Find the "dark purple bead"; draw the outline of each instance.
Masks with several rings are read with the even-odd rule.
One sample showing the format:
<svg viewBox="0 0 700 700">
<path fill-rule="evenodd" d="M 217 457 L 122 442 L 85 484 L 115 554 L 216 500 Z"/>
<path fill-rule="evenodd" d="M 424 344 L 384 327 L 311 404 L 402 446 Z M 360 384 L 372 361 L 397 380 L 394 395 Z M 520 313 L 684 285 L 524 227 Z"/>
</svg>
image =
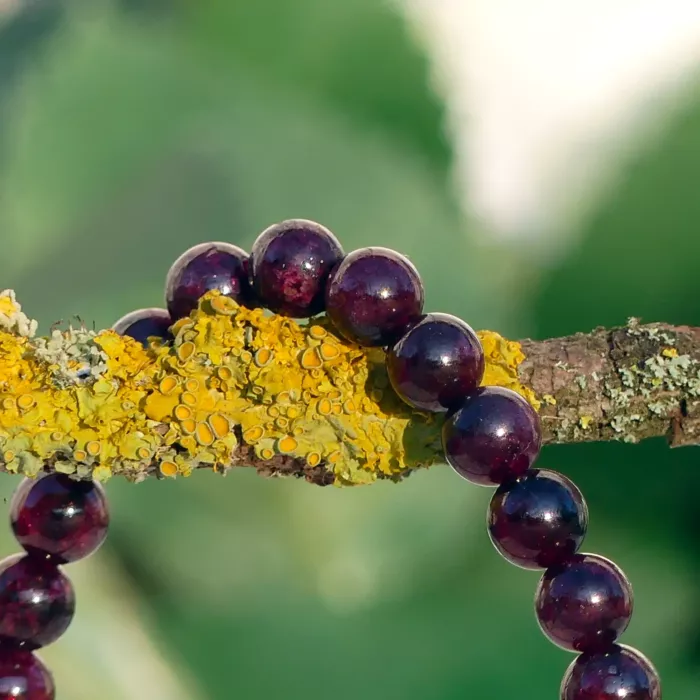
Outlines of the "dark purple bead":
<svg viewBox="0 0 700 700">
<path fill-rule="evenodd" d="M 68 578 L 52 562 L 27 555 L 16 554 L 6 558 L 0 564 L 0 645 L 20 647 L 30 650 L 45 646 L 55 641 L 66 631 L 74 615 L 75 601 L 73 588 Z"/>
<path fill-rule="evenodd" d="M 598 555 L 586 554 L 577 554 L 565 563 L 548 569 L 540 580 L 535 599 L 536 614 L 544 634 L 554 643 L 567 650 L 591 653 L 606 651 L 628 626 L 633 611 L 633 596 L 631 587 L 623 572 L 612 562 Z"/>
<path fill-rule="evenodd" d="M 567 669 L 561 687 L 561 700 L 661 700 L 661 685 L 658 673 L 650 661 L 637 650 L 620 644 L 601 654 L 582 654 Z"/>
<path fill-rule="evenodd" d="M 63 474 L 52 474 L 39 479 L 25 479 L 15 491 L 10 508 L 11 523 L 15 536 L 21 545 L 31 554 L 48 558 L 57 563 L 71 562 L 84 558 L 97 550 L 106 538 L 109 521 L 108 507 L 103 488 L 98 483 L 91 481 L 76 481 Z"/>
<path fill-rule="evenodd" d="M 478 389 L 466 399 L 462 407 L 446 420 L 442 430 L 443 445 L 448 463 L 463 477 L 474 483 L 487 486 L 498 484 L 522 475 L 528 470 L 538 456 L 541 445 L 541 436 L 539 416 L 530 404 L 516 392 L 500 387 L 489 386 Z"/>
<path fill-rule="evenodd" d="M 242 304 L 248 304 L 253 300 L 249 282 L 248 255 L 240 248 L 231 244 L 220 242 L 209 242 L 192 247 L 180 256 L 171 267 L 166 278 L 166 305 L 174 322 L 189 315 L 198 305 L 199 299 L 209 291 L 216 290 Z"/>
<path fill-rule="evenodd" d="M 498 551 L 509 561 L 523 568 L 530 569 L 546 568 L 563 562 L 577 552 L 585 536 L 588 523 L 588 510 L 581 492 L 568 478 L 556 472 L 548 470 L 531 470 L 522 477 L 505 483 L 498 488 L 491 501 L 488 514 L 488 527 L 491 540 Z"/>
<path fill-rule="evenodd" d="M 53 678 L 43 662 L 35 655 L 27 651 L 8 648 L 0 648 L 0 700 L 54 700 L 55 692 Z"/>
<path fill-rule="evenodd" d="M 479 385 L 484 373 L 484 354 L 479 339 L 470 326 L 456 317 L 441 313 L 432 313 L 426 315 L 401 338 L 387 354 L 387 368 L 390 380 L 397 394 L 408 404 L 420 410 L 435 412 L 444 412 L 461 405 L 467 395 Z"/>
<path fill-rule="evenodd" d="M 326 228 L 317 223 L 301 219 L 292 219 L 274 225 L 265 230 L 254 243 L 251 253 L 251 264 L 250 269 L 255 293 L 263 305 L 275 313 L 296 318 L 307 318 L 322 312 L 324 308 L 324 298 L 328 277 L 333 267 L 343 258 L 344 252 L 336 237 Z"/>
<path fill-rule="evenodd" d="M 112 328 L 117 334 L 131 337 L 148 347 L 148 337 L 157 337 L 167 341 L 172 340 L 172 336 L 169 329 L 172 324 L 171 316 L 167 310 L 158 308 L 146 308 L 130 312 L 117 321 Z"/>
<path fill-rule="evenodd" d="M 378 247 L 353 250 L 331 274 L 326 295 L 326 308 L 328 315 L 338 330 L 346 339 L 365 346 L 388 346 L 393 344 L 414 324 L 420 320 L 424 301 L 424 289 L 418 272 L 409 260 L 395 251 Z"/>
</svg>

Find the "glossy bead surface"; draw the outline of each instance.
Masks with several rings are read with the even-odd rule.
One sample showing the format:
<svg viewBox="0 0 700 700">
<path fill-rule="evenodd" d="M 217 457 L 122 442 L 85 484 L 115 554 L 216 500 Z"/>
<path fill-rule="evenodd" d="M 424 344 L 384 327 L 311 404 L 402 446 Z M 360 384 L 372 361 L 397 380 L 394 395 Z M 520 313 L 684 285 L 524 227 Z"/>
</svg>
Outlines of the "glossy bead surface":
<svg viewBox="0 0 700 700">
<path fill-rule="evenodd" d="M 307 318 L 324 311 L 324 297 L 329 274 L 334 266 L 342 259 L 344 252 L 336 237 L 326 228 L 314 222 L 301 219 L 293 219 L 276 224 L 265 230 L 254 243 L 251 253 L 251 273 L 255 294 L 265 307 L 276 313 L 296 318 Z"/>
<path fill-rule="evenodd" d="M 55 641 L 66 631 L 74 615 L 75 601 L 73 588 L 67 577 L 51 562 L 26 555 L 14 555 L 0 561 L 0 644 L 25 648 L 29 650 L 45 646 Z"/>
<path fill-rule="evenodd" d="M 18 541 L 29 553 L 49 558 L 56 563 L 72 562 L 86 557 L 98 549 L 106 538 L 109 521 L 109 515 L 106 497 L 102 485 L 92 481 L 76 481 L 63 474 L 51 474 L 39 479 L 25 479 L 18 486 L 11 501 L 10 514 L 12 529 Z"/>
<path fill-rule="evenodd" d="M 498 488 L 491 501 L 488 513 L 488 528 L 491 541 L 504 558 L 520 567 L 531 569 L 546 568 L 563 562 L 577 552 L 585 536 L 588 523 L 588 510 L 581 492 L 570 480 L 557 472 L 533 469 L 523 476 L 505 483 Z"/>
<path fill-rule="evenodd" d="M 571 664 L 566 672 L 562 683 L 560 696 L 561 700 L 661 700 L 661 685 L 658 673 L 650 661 L 636 649 L 622 645 L 612 647 L 609 651 L 599 654 L 581 655 Z"/>
<path fill-rule="evenodd" d="M 548 569 L 541 579 L 536 593 L 535 606 L 538 620 L 543 632 L 553 643 L 567 650 L 592 653 L 607 650 L 628 626 L 633 610 L 633 596 L 630 584 L 622 571 L 608 559 L 593 554 L 577 554 L 564 564 Z"/>
<path fill-rule="evenodd" d="M 479 339 L 469 325 L 456 317 L 441 313 L 426 314 L 415 326 L 410 328 L 390 350 L 387 355 L 387 369 L 392 385 L 399 396 L 408 404 L 420 410 L 435 412 L 443 412 L 458 407 L 464 400 L 480 383 L 484 373 L 484 354 Z"/>
<path fill-rule="evenodd" d="M 328 315 L 338 330 L 346 339 L 364 346 L 388 346 L 393 344 L 414 324 L 420 320 L 424 301 L 424 289 L 418 272 L 408 259 L 396 252 L 385 248 L 373 247 L 354 251 L 346 256 L 342 263 L 331 273 L 326 295 L 326 308 Z"/>
<path fill-rule="evenodd" d="M 0 700 L 54 700 L 55 694 L 53 678 L 43 662 L 35 655 L 27 651 L 5 648 L 0 648 Z"/>
<path fill-rule="evenodd" d="M 197 306 L 200 298 L 209 291 L 216 290 L 242 304 L 249 304 L 252 299 L 249 281 L 248 256 L 241 248 L 227 243 L 219 242 L 210 242 L 194 246 L 181 255 L 170 268 L 166 280 L 166 305 L 174 322 L 190 314 Z"/>
<path fill-rule="evenodd" d="M 518 394 L 508 389 L 490 386 L 478 389 L 466 399 L 462 407 L 446 420 L 442 430 L 443 445 L 448 463 L 463 477 L 474 483 L 487 486 L 498 484 L 522 475 L 530 468 L 539 453 L 541 445 L 541 435 L 539 417 L 530 404 Z"/>
<path fill-rule="evenodd" d="M 125 315 L 112 326 L 112 330 L 119 334 L 131 337 L 148 347 L 148 337 L 157 337 L 166 340 L 173 340 L 169 328 L 172 324 L 171 316 L 167 310 L 158 308 L 147 308 L 133 311 Z"/>
</svg>

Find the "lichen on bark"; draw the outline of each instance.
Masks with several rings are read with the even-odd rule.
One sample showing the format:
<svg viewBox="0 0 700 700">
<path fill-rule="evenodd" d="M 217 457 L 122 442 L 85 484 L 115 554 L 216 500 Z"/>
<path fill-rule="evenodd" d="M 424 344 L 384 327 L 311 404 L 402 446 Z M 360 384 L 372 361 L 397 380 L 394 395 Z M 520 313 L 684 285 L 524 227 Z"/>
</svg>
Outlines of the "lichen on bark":
<svg viewBox="0 0 700 700">
<path fill-rule="evenodd" d="M 25 316 L 11 291 L 0 293 L 0 470 L 32 476 L 50 469 L 103 481 L 117 474 L 137 482 L 152 474 L 162 478 L 188 475 L 200 467 L 224 473 L 237 466 L 252 466 L 264 475 L 293 475 L 317 484 L 355 485 L 383 479 L 399 480 L 416 469 L 443 462 L 440 435 L 443 417 L 411 410 L 390 387 L 383 350 L 362 348 L 342 340 L 323 316 L 304 323 L 241 306 L 215 292 L 203 297 L 197 310 L 173 326 L 174 341 L 166 344 L 154 338 L 148 347 L 110 330 L 95 332 L 83 326 L 53 331 L 48 338 L 35 337 L 36 323 Z M 478 333 L 487 358 L 483 384 L 509 387 L 524 396 L 541 414 L 545 442 L 559 443 L 610 439 L 634 442 L 645 437 L 668 434 L 675 445 L 696 443 L 700 434 L 700 329 L 630 322 L 626 327 L 543 341 L 511 341 L 490 330 Z"/>
<path fill-rule="evenodd" d="M 180 320 L 173 326 L 174 342 L 168 345 L 155 340 L 148 347 L 110 331 L 94 332 L 83 328 L 54 331 L 50 338 L 32 338 L 36 326 L 26 318 L 11 292 L 3 294 L 6 322 L 0 336 L 0 452 L 3 470 L 33 475 L 45 467 L 102 480 L 118 474 L 137 481 L 151 473 L 166 476 L 189 475 L 194 469 L 207 466 L 222 473 L 234 466 L 253 464 L 266 473 L 299 472 L 320 483 L 361 484 L 383 477 L 391 478 L 440 460 L 439 417 L 413 411 L 398 398 L 389 385 L 383 351 L 364 349 L 341 340 L 323 317 L 304 324 L 257 309 L 248 309 L 214 292 L 204 297 L 191 317 Z"/>
<path fill-rule="evenodd" d="M 599 328 L 590 333 L 541 341 L 524 341 L 522 345 L 526 358 L 518 369 L 521 380 L 543 398 L 541 414 L 545 442 L 561 443 L 614 440 L 636 443 L 645 438 L 666 436 L 673 447 L 700 443 L 700 329 L 659 323 L 644 325 L 631 318 L 625 327 L 611 329 Z"/>
</svg>

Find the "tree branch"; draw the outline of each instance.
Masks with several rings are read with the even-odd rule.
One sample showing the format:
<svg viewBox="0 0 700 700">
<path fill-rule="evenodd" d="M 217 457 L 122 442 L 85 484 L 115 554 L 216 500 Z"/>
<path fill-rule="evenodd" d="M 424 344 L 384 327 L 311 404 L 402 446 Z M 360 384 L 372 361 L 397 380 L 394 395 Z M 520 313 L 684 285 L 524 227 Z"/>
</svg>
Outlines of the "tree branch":
<svg viewBox="0 0 700 700">
<path fill-rule="evenodd" d="M 173 326 L 173 343 L 152 342 L 149 348 L 109 331 L 95 332 L 82 327 L 54 330 L 49 338 L 34 338 L 36 324 L 24 315 L 12 292 L 0 293 L 0 470 L 31 475 L 49 469 L 102 480 L 118 474 L 137 482 L 148 476 L 172 477 L 205 467 L 224 473 L 237 466 L 252 466 L 263 476 L 292 475 L 320 485 L 369 483 L 378 479 L 399 480 L 415 469 L 443 461 L 440 436 L 442 417 L 412 411 L 395 396 L 387 380 L 384 351 L 363 349 L 339 339 L 325 318 L 306 324 L 238 306 L 234 301 L 213 293 L 201 300 L 199 309 Z M 626 327 L 542 341 L 508 341 L 490 330 L 479 333 L 487 358 L 484 384 L 505 386 L 522 394 L 540 411 L 546 444 L 616 439 L 633 442 L 665 434 L 673 446 L 700 443 L 700 329 L 654 324 L 642 325 L 631 319 Z"/>
<path fill-rule="evenodd" d="M 665 436 L 673 447 L 700 443 L 700 329 L 684 326 L 676 327 L 661 323 L 642 325 L 632 318 L 624 328 L 598 329 L 590 333 L 542 341 L 523 341 L 522 348 L 526 358 L 517 369 L 522 383 L 532 388 L 543 404 L 540 409 L 545 443 L 621 440 L 634 443 L 646 438 Z"/>
</svg>

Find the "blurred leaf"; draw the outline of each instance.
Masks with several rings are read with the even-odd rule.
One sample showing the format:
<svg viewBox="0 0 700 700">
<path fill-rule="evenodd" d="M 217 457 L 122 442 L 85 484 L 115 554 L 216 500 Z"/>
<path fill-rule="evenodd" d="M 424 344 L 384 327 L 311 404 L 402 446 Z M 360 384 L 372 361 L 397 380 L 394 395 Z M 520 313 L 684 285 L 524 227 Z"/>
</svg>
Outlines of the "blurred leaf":
<svg viewBox="0 0 700 700">
<path fill-rule="evenodd" d="M 696 195 L 696 183 L 700 175 L 700 97 L 694 88 L 687 97 L 687 106 L 659 139 L 648 144 L 635 156 L 618 184 L 590 217 L 583 230 L 581 245 L 544 281 L 536 308 L 542 337 L 589 330 L 597 325 L 623 324 L 629 316 L 639 316 L 648 321 L 664 321 L 674 323 L 700 323 L 700 277 L 697 273 L 700 256 L 700 199 Z"/>
<path fill-rule="evenodd" d="M 320 0 L 297 0 L 281 3 L 276 0 L 202 0 L 196 4 L 184 3 L 182 30 L 191 49 L 213 75 L 227 74 L 241 66 L 253 81 L 269 85 L 281 98 L 303 99 L 335 110 L 360 127 L 381 129 L 385 140 L 398 141 L 422 154 L 432 166 L 447 167 L 449 156 L 448 145 L 442 130 L 443 109 L 437 97 L 429 91 L 427 61 L 400 12 L 400 5 L 372 0 L 347 0 L 337 3 Z M 233 83 L 227 90 L 234 99 L 242 100 Z"/>
<path fill-rule="evenodd" d="M 0 192 L 3 203 L 0 220 L 4 238 L 3 249 L 12 266 L 6 270 L 4 283 L 9 286 L 38 258 L 71 241 L 72 235 L 81 218 L 92 214 L 117 189 L 127 183 L 135 168 L 143 167 L 173 139 L 192 110 L 200 107 L 198 99 L 188 93 L 189 82 L 171 62 L 172 55 L 163 49 L 164 37 L 158 32 L 125 24 L 106 12 L 87 22 L 75 17 L 65 23 L 62 33 L 53 42 L 52 51 L 42 58 L 37 69 L 26 74 L 12 113 L 13 119 L 5 125 L 5 136 L 12 145 L 1 173 Z M 154 99 L 153 85 L 157 85 L 158 99 Z M 94 62 L 99 53 L 99 73 Z"/>
<path fill-rule="evenodd" d="M 41 61 L 41 69 L 26 76 L 5 136 L 12 145 L 0 184 L 4 205 L 0 213 L 0 229 L 9 233 L 4 250 L 13 263 L 3 283 L 10 285 L 29 268 L 39 249 L 47 252 L 70 240 L 82 217 L 92 217 L 109 193 L 132 181 L 135 169 L 143 169 L 172 145 L 195 114 L 206 114 L 213 105 L 237 105 L 246 101 L 249 90 L 239 85 L 241 80 L 268 85 L 268 90 L 279 93 L 278 104 L 317 103 L 345 112 L 346 118 L 358 119 L 403 133 L 411 146 L 420 146 L 421 134 L 439 134 L 439 113 L 425 87 L 425 62 L 409 42 L 399 17 L 365 0 L 338 6 L 303 0 L 290 16 L 282 5 L 262 14 L 257 5 L 244 2 L 219 4 L 213 0 L 190 10 L 184 23 L 137 23 L 111 11 L 104 2 L 99 13 L 83 15 L 80 4 L 53 43 L 52 52 Z M 290 38 L 290 21 L 304 46 L 317 47 L 310 56 L 296 51 L 270 53 L 278 58 L 270 62 L 243 49 L 263 46 L 274 31 L 280 41 Z M 380 52 L 385 72 L 370 68 Z M 275 71 L 293 71 L 287 77 Z M 425 149 L 428 159 L 436 151 Z"/>
</svg>

